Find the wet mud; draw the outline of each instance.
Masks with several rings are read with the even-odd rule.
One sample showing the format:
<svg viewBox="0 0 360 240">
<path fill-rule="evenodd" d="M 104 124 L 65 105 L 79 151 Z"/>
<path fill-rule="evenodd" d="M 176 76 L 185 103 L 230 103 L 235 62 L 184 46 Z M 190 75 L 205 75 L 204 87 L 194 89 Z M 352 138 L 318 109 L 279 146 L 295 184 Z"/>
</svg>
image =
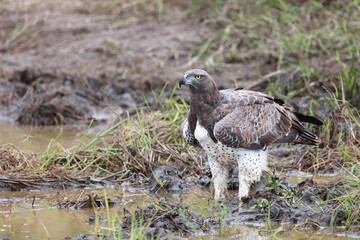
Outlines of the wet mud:
<svg viewBox="0 0 360 240">
<path fill-rule="evenodd" d="M 133 19 L 131 10 L 116 13 L 93 6 L 87 1 L 64 2 L 31 0 L 26 5 L 19 1 L 13 1 L 1 12 L 0 21 L 0 119 L 21 125 L 40 126 L 44 125 L 89 124 L 92 119 L 98 122 L 106 122 L 112 113 L 122 114 L 127 111 L 133 113 L 135 108 L 147 104 L 154 105 L 153 91 L 158 94 L 166 83 L 170 84 L 163 94 L 164 98 L 169 96 L 179 77 L 184 71 L 194 67 L 204 67 L 203 63 L 187 64 L 196 58 L 198 44 L 207 40 L 208 33 L 185 19 L 167 19 L 164 23 L 153 19 Z M 346 209 L 340 208 L 338 198 L 346 189 L 341 182 L 323 185 L 319 185 L 310 179 L 294 184 L 275 176 L 264 176 L 259 184 L 253 187 L 242 208 L 238 207 L 237 193 L 238 185 L 236 167 L 231 167 L 228 189 L 234 191 L 232 200 L 222 203 L 214 203 L 210 192 L 206 198 L 208 205 L 199 208 L 211 209 L 213 216 L 204 216 L 193 211 L 184 203 L 163 199 L 132 213 L 124 208 L 124 221 L 122 227 L 125 237 L 129 235 L 133 215 L 138 223 L 141 219 L 149 225 L 145 234 L 147 238 L 153 237 L 180 239 L 207 233 L 226 224 L 263 225 L 269 218 L 272 223 L 295 225 L 299 228 L 319 229 L 325 226 L 340 226 L 347 218 Z M 54 172 L 52 176 L 34 176 L 22 171 L 23 162 L 10 151 L 0 148 L 0 169 L 10 175 L 0 175 L 0 191 L 20 191 L 107 187 L 130 187 L 135 191 L 143 191 L 151 195 L 164 194 L 182 194 L 194 186 L 211 190 L 211 172 L 202 151 L 197 154 L 202 160 L 199 169 L 192 169 L 190 164 L 173 163 L 156 167 L 149 164 L 146 174 L 128 174 L 125 179 L 96 180 L 88 178 L 76 179 L 70 178 L 63 172 Z M 320 103 L 313 108 L 321 119 L 331 113 L 330 138 L 323 142 L 321 150 L 308 151 L 303 147 L 278 147 L 270 151 L 271 159 L 278 159 L 280 164 L 272 164 L 272 168 L 280 171 L 296 169 L 314 172 L 335 172 L 341 162 L 336 146 L 341 132 L 345 142 L 352 136 L 359 140 L 360 133 L 347 125 L 338 110 L 332 110 L 326 103 Z M 225 71 L 210 69 L 220 88 L 234 87 L 234 78 L 239 86 L 256 90 L 262 90 L 277 79 L 280 86 L 295 86 L 303 76 L 293 73 L 284 72 L 262 79 L 265 74 L 277 72 L 278 59 L 270 56 L 266 58 L 255 58 L 242 62 L 228 62 Z M 112 197 L 108 199 L 100 195 L 87 194 L 80 196 L 61 196 L 56 206 L 65 209 L 105 208 L 106 202 L 111 206 L 125 205 L 121 198 Z M 334 67 L 336 60 L 326 61 L 321 58 L 312 58 L 309 64 L 322 76 L 331 76 L 341 71 L 341 66 Z M 303 99 L 304 91 L 300 91 L 288 102 L 297 112 L 309 108 L 312 98 Z M 313 97 L 329 96 L 320 82 L 314 84 Z M 70 236 L 64 239 L 93 239 L 93 235 Z M 118 164 L 114 168 L 123 170 L 118 156 L 114 155 L 112 160 Z M 176 92 L 188 101 L 188 92 L 181 89 Z M 324 160 L 323 165 L 314 166 L 315 156 Z M 354 106 L 360 106 L 359 96 L 355 96 Z M 139 173 L 135 166 L 129 166 L 130 172 Z M 112 239 L 114 236 L 101 236 L 97 239 Z M 360 237 L 359 231 L 352 230 L 353 236 Z M 353 142 L 358 147 L 359 142 Z M 95 221 L 93 216 L 89 221 Z"/>
<path fill-rule="evenodd" d="M 125 111 L 133 111 L 135 106 L 144 106 L 144 95 L 149 104 L 153 104 L 152 90 L 159 94 L 165 83 L 170 83 L 163 96 L 168 96 L 182 73 L 190 68 L 203 66 L 202 61 L 196 61 L 198 45 L 209 37 L 209 32 L 187 20 L 186 13 L 179 14 L 177 19 L 166 19 L 160 22 L 155 17 L 150 21 L 141 17 L 133 19 L 130 13 L 137 17 L 138 9 L 131 9 L 114 15 L 109 9 L 115 10 L 110 0 L 98 9 L 97 3 L 86 3 L 82 1 L 73 1 L 70 5 L 66 2 L 32 0 L 26 3 L 16 0 L 4 8 L 0 20 L 0 99 L 0 118 L 23 125 L 47 125 L 89 123 L 90 119 L 105 121 L 113 110 L 121 114 Z M 233 87 L 233 80 L 236 76 L 244 86 L 258 77 L 257 71 L 260 75 L 275 71 L 277 62 L 266 59 L 252 59 L 229 66 L 230 70 L 224 72 L 213 70 L 214 77 L 219 79 L 219 88 Z M 186 98 L 187 92 L 182 90 L 180 94 Z"/>
<path fill-rule="evenodd" d="M 248 197 L 243 200 L 244 204 L 241 208 L 238 207 L 237 188 L 238 190 L 237 171 L 235 167 L 230 170 L 230 176 L 228 184 L 228 190 L 235 190 L 230 201 L 226 202 L 215 203 L 212 207 L 212 212 L 216 213 L 216 217 L 208 217 L 200 220 L 205 222 L 207 231 L 220 227 L 224 224 L 231 225 L 252 225 L 259 226 L 270 220 L 272 224 L 296 225 L 298 229 L 319 229 L 329 226 L 342 226 L 349 216 L 346 209 L 339 206 L 339 197 L 344 195 L 344 193 L 350 190 L 350 186 L 346 186 L 340 181 L 323 184 L 317 184 L 311 179 L 307 179 L 297 184 L 291 184 L 284 177 L 280 178 L 276 176 L 262 176 L 261 181 L 253 186 Z M 159 192 L 159 188 L 166 192 L 184 191 L 186 187 L 179 188 L 179 183 L 185 183 L 189 186 L 206 187 L 211 187 L 211 175 L 210 171 L 206 173 L 201 177 L 197 179 L 182 177 L 171 167 L 161 166 L 154 171 L 157 177 L 152 178 L 150 190 Z M 354 235 L 360 235 L 353 228 Z M 161 186 L 161 180 L 167 183 Z M 209 201 L 213 201 L 210 195 Z M 203 231 L 200 227 L 197 231 Z"/>
<path fill-rule="evenodd" d="M 126 111 L 133 112 L 136 107 L 140 107 L 145 104 L 143 96 L 140 91 L 127 89 L 126 84 L 120 84 L 115 81 L 109 81 L 88 77 L 83 78 L 69 74 L 63 74 L 57 75 L 27 68 L 13 73 L 8 82 L 0 83 L 3 90 L 0 97 L 0 102 L 4 107 L 1 114 L 8 116 L 7 118 L 10 122 L 14 120 L 17 124 L 34 126 L 53 125 L 76 124 L 89 124 L 92 119 L 98 122 L 105 122 L 113 112 L 121 114 Z M 149 98 L 149 103 L 152 104 L 152 95 L 150 87 L 144 96 Z M 169 92 L 165 92 L 164 97 L 168 96 Z"/>
<path fill-rule="evenodd" d="M 144 208 L 139 208 L 135 212 L 126 210 L 126 206 L 124 205 L 124 221 L 122 227 L 123 233 L 129 233 L 133 214 L 139 222 L 140 219 L 149 224 L 146 235 L 165 239 L 174 234 L 180 238 L 193 236 L 199 233 L 209 234 L 213 229 L 221 228 L 224 224 L 228 226 L 238 225 L 252 225 L 257 226 L 262 225 L 269 221 L 274 224 L 296 225 L 300 229 L 319 229 L 330 226 L 336 227 L 341 226 L 348 218 L 347 209 L 340 206 L 338 197 L 343 196 L 348 189 L 339 181 L 335 183 L 318 184 L 311 179 L 307 179 L 297 184 L 291 184 L 285 179 L 265 173 L 260 182 L 253 186 L 248 197 L 243 200 L 244 204 L 240 209 L 237 194 L 238 184 L 237 175 L 237 169 L 234 165 L 230 170 L 228 188 L 232 193 L 228 202 L 214 203 L 211 191 L 206 196 L 207 204 L 198 208 L 203 209 L 210 209 L 212 216 L 207 216 L 193 212 L 186 203 L 163 199 L 161 200 L 154 198 L 154 203 Z M 182 194 L 192 187 L 199 187 L 212 190 L 211 174 L 207 161 L 202 161 L 204 165 L 200 171 L 194 171 L 184 165 L 176 163 L 154 167 L 149 176 L 140 178 L 135 174 L 120 182 L 113 180 L 94 182 L 89 179 L 82 182 L 77 181 L 42 178 L 28 178 L 13 176 L 0 176 L 0 186 L 2 191 L 21 191 L 72 188 L 95 188 L 101 186 L 117 188 L 125 188 L 129 187 L 134 191 L 142 191 L 152 196 L 159 194 Z M 114 197 L 109 198 L 96 194 L 83 194 L 79 195 L 60 197 L 56 205 L 60 208 L 74 209 L 95 208 L 105 208 L 106 202 L 110 206 L 119 206 L 125 204 L 122 198 Z M 81 235 L 75 237 L 71 236 L 67 239 L 92 239 L 92 235 Z M 3 165 L 2 168 L 16 169 L 16 160 L 13 165 Z M 1 163 L 11 163 L 10 160 Z"/>
<path fill-rule="evenodd" d="M 232 225 L 237 222 L 246 224 L 251 223 L 256 225 L 265 222 L 268 212 L 272 221 L 288 224 L 296 224 L 310 221 L 315 222 L 320 226 L 325 226 L 330 224 L 339 225 L 343 221 L 345 216 L 339 213 L 332 219 L 334 213 L 331 211 L 337 201 L 337 197 L 341 196 L 346 189 L 341 182 L 334 184 L 321 185 L 317 184 L 311 179 L 307 179 L 297 184 L 290 184 L 284 177 L 280 178 L 276 176 L 262 176 L 261 181 L 253 186 L 248 197 L 243 200 L 244 204 L 242 208 L 238 208 L 238 204 L 237 194 L 233 195 L 231 201 L 222 203 L 231 209 L 224 212 L 234 217 L 224 220 Z M 177 188 L 180 182 L 186 181 L 177 175 L 170 175 L 164 174 L 173 171 L 163 166 L 156 171 L 158 178 L 152 180 L 151 186 L 157 185 L 157 188 L 152 187 L 151 190 L 156 191 L 162 190 L 171 193 L 170 189 L 177 189 L 184 192 L 185 187 Z M 198 187 L 211 187 L 211 172 L 196 180 L 187 182 L 189 186 L 194 185 Z M 237 171 L 235 167 L 230 170 L 230 175 L 228 183 L 228 190 L 235 190 L 236 193 L 238 188 Z M 165 180 L 166 183 L 162 188 L 160 184 L 161 180 Z M 322 208 L 316 208 L 317 204 L 321 204 Z M 213 223 L 217 222 L 216 218 Z"/>
<path fill-rule="evenodd" d="M 4 8 L 0 20 L 0 118 L 23 125 L 49 125 L 89 123 L 90 119 L 105 120 L 109 117 L 111 111 L 122 113 L 144 105 L 144 96 L 151 105 L 153 100 L 152 91 L 160 92 L 165 83 L 170 82 L 171 87 L 164 93 L 164 98 L 170 94 L 179 74 L 183 71 L 183 66 L 191 56 L 201 37 L 189 22 L 183 21 L 148 22 L 142 18 L 126 21 L 132 18 L 129 14 L 133 9 L 117 14 L 108 13 L 106 9 L 114 9 L 111 1 L 105 2 L 104 13 L 96 7 L 97 3 L 86 3 L 82 1 L 62 2 L 32 0 L 26 3 L 19 1 L 13 1 Z"/>
<path fill-rule="evenodd" d="M 262 226 L 268 221 L 274 224 L 286 226 L 293 225 L 296 229 L 315 230 L 319 230 L 330 225 L 335 228 L 341 226 L 343 222 L 347 220 L 348 216 L 345 209 L 337 208 L 338 198 L 346 189 L 341 182 L 324 185 L 316 184 L 312 179 L 307 179 L 297 184 L 291 184 L 284 178 L 263 176 L 260 182 L 253 186 L 248 197 L 244 199 L 244 204 L 240 209 L 238 206 L 237 194 L 233 191 L 232 199 L 227 202 L 214 203 L 210 195 L 208 198 L 208 204 L 198 207 L 210 210 L 212 216 L 206 216 L 193 212 L 187 204 L 163 198 L 154 201 L 151 205 L 144 208 L 139 208 L 132 214 L 124 208 L 124 221 L 122 225 L 122 232 L 125 239 L 129 235 L 131 228 L 131 223 L 135 218 L 139 227 L 140 222 L 148 227 L 145 233 L 146 239 L 156 238 L 167 239 L 170 237 L 175 237 L 172 239 L 187 239 L 193 236 L 210 234 L 213 230 L 229 226 L 247 225 Z M 163 185 L 170 186 L 172 182 L 176 187 L 179 181 L 179 176 L 174 176 L 172 180 L 168 176 L 165 180 L 169 182 Z M 353 227 L 346 233 L 359 237 L 359 229 Z M 92 239 L 91 235 L 80 235 L 69 239 Z M 154 172 L 160 175 L 164 170 L 168 173 L 172 171 L 161 166 L 160 170 Z M 171 187 L 162 191 L 168 191 L 171 189 L 174 194 L 180 194 Z M 111 236 L 102 236 L 97 239 L 112 239 Z M 160 182 L 160 177 L 153 181 Z M 187 182 L 188 187 L 194 183 Z M 154 191 L 160 191 L 155 188 L 150 188 Z M 228 189 L 231 190 L 231 184 Z"/>
<path fill-rule="evenodd" d="M 96 3 L 88 3 L 78 0 L 70 2 L 32 0 L 26 3 L 16 0 L 5 6 L 0 17 L 0 102 L 0 118 L 23 125 L 48 125 L 88 123 L 92 119 L 99 121 L 106 121 L 112 112 L 122 113 L 144 105 L 144 95 L 149 104 L 153 104 L 152 90 L 159 94 L 165 83 L 170 83 L 163 97 L 169 96 L 176 82 L 183 72 L 191 68 L 205 66 L 203 62 L 198 60 L 197 48 L 210 37 L 210 30 L 188 20 L 186 4 L 174 4 L 174 11 L 178 14 L 177 18 L 165 18 L 160 21 L 150 13 L 142 12 L 135 6 L 123 11 L 111 1 L 106 1 L 102 4 Z M 281 86 L 293 86 L 297 85 L 297 89 L 303 89 L 292 98 L 290 103 L 296 111 L 306 109 L 311 101 L 310 97 L 301 101 L 307 86 L 297 84 L 304 76 L 296 72 L 281 71 L 277 74 L 264 76 L 277 71 L 278 60 L 275 56 L 249 58 L 245 61 L 229 62 L 224 70 L 208 69 L 218 83 L 219 88 L 234 87 L 234 78 L 240 87 L 256 90 L 263 90 L 278 79 Z M 321 57 L 313 57 L 308 64 L 318 73 L 324 76 L 332 76 L 343 69 L 333 60 L 324 61 Z M 328 96 L 321 83 L 314 82 L 314 97 Z M 318 104 L 315 110 L 321 119 L 329 113 L 329 107 L 325 104 Z M 179 94 L 186 99 L 188 92 L 180 89 Z M 359 101 L 355 100 L 352 104 L 359 107 Z M 325 86 L 331 90 L 334 86 Z"/>
<path fill-rule="evenodd" d="M 161 238 L 166 239 L 174 235 L 181 237 L 182 236 L 190 236 L 196 233 L 201 233 L 210 227 L 205 221 L 205 218 L 189 210 L 187 205 L 185 206 L 168 201 L 164 200 L 160 200 L 160 201 L 154 204 L 143 209 L 139 209 L 135 211 L 134 215 L 137 222 L 138 223 L 145 220 L 145 222 L 150 221 L 149 227 L 146 233 L 146 238 L 151 238 L 152 236 L 156 236 Z M 126 216 L 122 227 L 124 232 L 130 232 L 131 228 L 132 215 Z"/>
</svg>

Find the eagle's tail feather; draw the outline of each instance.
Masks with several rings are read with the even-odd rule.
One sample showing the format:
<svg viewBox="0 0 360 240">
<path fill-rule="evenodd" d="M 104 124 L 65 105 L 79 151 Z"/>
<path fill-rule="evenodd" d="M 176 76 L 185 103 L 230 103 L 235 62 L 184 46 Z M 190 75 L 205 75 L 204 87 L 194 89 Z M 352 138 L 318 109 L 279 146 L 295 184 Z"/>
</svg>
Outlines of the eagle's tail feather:
<svg viewBox="0 0 360 240">
<path fill-rule="evenodd" d="M 323 126 L 323 122 L 320 120 L 312 116 L 305 115 L 301 113 L 297 112 L 293 112 L 293 114 L 300 120 L 298 121 L 310 123 L 321 126 L 322 124 Z"/>
<path fill-rule="evenodd" d="M 313 145 L 319 144 L 320 142 L 319 138 L 317 136 L 306 129 L 304 129 L 304 131 L 300 133 L 298 139 L 295 140 L 294 143 L 298 143 L 302 144 Z"/>
</svg>

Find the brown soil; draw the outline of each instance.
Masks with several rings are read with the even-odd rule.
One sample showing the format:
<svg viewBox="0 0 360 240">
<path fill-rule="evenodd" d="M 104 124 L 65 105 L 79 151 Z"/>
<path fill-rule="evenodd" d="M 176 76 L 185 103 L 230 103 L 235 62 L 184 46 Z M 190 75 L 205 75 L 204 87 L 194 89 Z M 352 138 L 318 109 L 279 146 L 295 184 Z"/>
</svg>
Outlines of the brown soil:
<svg viewBox="0 0 360 240">
<path fill-rule="evenodd" d="M 191 27 L 191 22 L 173 21 L 159 22 L 155 19 L 151 22 L 139 21 L 135 22 L 125 14 L 101 14 L 90 10 L 97 7 L 81 1 L 46 1 L 32 0 L 25 3 L 21 1 L 13 1 L 3 9 L 0 18 L 0 81 L 1 87 L 0 102 L 5 108 L 1 114 L 10 115 L 9 119 L 25 125 L 48 125 L 81 122 L 88 122 L 90 118 L 97 118 L 96 113 L 107 107 L 111 107 L 120 112 L 133 109 L 135 104 L 143 104 L 143 93 L 149 98 L 152 89 L 159 89 L 167 82 L 175 82 L 182 71 L 181 67 L 187 61 L 200 38 L 196 28 Z"/>
<path fill-rule="evenodd" d="M 0 117 L 25 125 L 44 125 L 88 123 L 93 119 L 106 122 L 109 113 L 103 114 L 103 110 L 109 108 L 115 112 L 133 111 L 135 107 L 144 105 L 144 95 L 152 105 L 152 90 L 158 93 L 168 81 L 170 86 L 163 96 L 168 96 L 176 82 L 183 72 L 191 68 L 206 66 L 200 61 L 193 61 L 196 56 L 196 48 L 204 42 L 210 33 L 198 23 L 191 21 L 186 12 L 186 6 L 178 5 L 172 6 L 173 14 L 159 15 L 150 6 L 148 11 L 130 1 L 125 1 L 121 7 L 114 5 L 115 1 L 51 0 L 14 0 L 0 10 Z M 233 87 L 235 79 L 240 87 L 262 90 L 269 84 L 267 80 L 280 76 L 280 85 L 292 85 L 301 77 L 294 73 L 283 73 L 277 71 L 278 59 L 270 56 L 259 58 L 249 59 L 245 62 L 228 63 L 222 68 L 207 69 L 217 82 L 219 88 Z M 33 163 L 28 157 L 17 157 L 7 149 L 0 149 L 0 169 L 10 175 L 0 178 L 0 186 L 2 190 L 37 189 L 87 186 L 93 182 L 84 176 L 74 179 L 64 171 L 44 176 L 34 177 L 23 170 L 25 164 L 29 170 Z M 231 203 L 230 214 L 245 222 L 263 223 L 270 208 L 272 221 L 296 223 L 310 219 L 321 225 L 328 225 L 332 216 L 329 210 L 322 219 L 316 212 L 298 206 L 294 211 L 281 193 L 275 193 L 263 187 L 254 191 L 244 207 L 249 208 L 265 197 L 273 202 L 267 208 L 248 211 L 238 211 L 237 202 Z M 163 191 L 178 192 L 187 189 L 187 180 L 196 174 L 185 163 L 154 168 L 154 173 L 159 179 L 150 179 L 150 162 L 146 177 L 138 173 L 138 178 L 143 178 L 150 182 L 147 187 L 153 192 Z M 178 231 L 180 236 L 191 234 L 193 230 L 179 210 L 186 211 L 184 207 L 171 203 L 162 203 L 161 207 L 170 206 L 172 210 L 159 211 L 153 206 L 146 209 L 147 218 L 155 214 L 160 223 L 149 228 L 155 235 L 156 226 L 164 230 L 165 236 L 170 231 Z M 306 203 L 315 205 L 315 201 L 310 193 L 315 192 L 326 200 L 325 189 L 308 182 L 294 186 L 275 178 L 286 189 L 296 189 L 296 195 Z M 319 74 L 327 76 L 338 72 L 340 68 L 334 67 L 335 60 L 325 61 L 320 57 L 311 59 L 309 63 Z M 75 208 L 88 207 L 94 205 L 101 206 L 105 199 L 95 196 L 87 196 L 82 202 L 63 201 L 59 206 Z M 211 176 L 208 166 L 204 163 L 196 181 L 188 183 L 210 188 Z M 288 167 L 314 171 L 322 168 L 314 168 L 315 153 Z M 295 109 L 301 111 L 308 108 L 311 98 L 300 101 L 295 98 L 292 103 Z M 111 158 L 114 170 L 126 169 L 124 165 L 115 153 Z M 203 224 L 217 225 L 218 221 L 210 218 L 205 224 L 202 217 L 195 229 L 202 230 Z M 318 109 L 321 117 L 329 114 L 329 108 L 318 104 Z M 138 183 L 133 174 L 127 179 L 113 179 L 118 182 Z M 229 180 L 229 189 L 237 189 L 237 180 L 233 178 Z M 128 161 L 130 170 L 137 173 L 142 171 Z M 55 160 L 55 164 L 61 164 L 72 156 Z M 188 91 L 182 89 L 176 92 L 186 98 Z M 340 223 L 346 216 L 338 215 L 334 224 Z M 199 216 L 190 213 L 186 217 L 199 220 Z M 310 91 L 311 97 L 319 97 L 319 92 Z M 321 88 L 321 83 L 315 83 L 314 87 Z M 164 225 L 179 227 L 177 229 L 169 228 Z M 326 148 L 323 152 L 329 155 L 330 151 Z M 332 155 L 321 159 L 334 159 Z M 329 141 L 337 141 L 336 135 Z M 324 160 L 322 167 L 329 164 Z M 230 223 L 235 219 L 225 219 Z M 237 175 L 234 169 L 232 176 Z M 302 192 L 304 185 L 307 190 Z"/>
<path fill-rule="evenodd" d="M 0 19 L 0 91 L 1 117 L 25 125 L 43 125 L 87 123 L 93 118 L 102 121 L 108 117 L 100 114 L 105 107 L 111 107 L 114 111 L 121 112 L 134 109 L 134 105 L 144 105 L 143 93 L 151 105 L 152 88 L 158 93 L 166 82 L 170 82 L 169 92 L 185 70 L 195 67 L 204 67 L 200 60 L 190 64 L 196 55 L 196 48 L 205 40 L 209 33 L 198 24 L 188 20 L 186 16 L 186 6 L 173 4 L 170 9 L 174 11 L 175 16 L 167 14 L 160 16 L 152 16 L 152 12 L 140 12 L 143 6 L 132 5 L 125 1 L 121 8 L 112 1 L 95 2 L 79 1 L 47 1 L 33 0 L 24 2 L 16 0 L 3 7 Z M 225 73 L 208 69 L 218 80 L 219 88 L 234 86 L 233 79 L 235 78 L 242 81 L 240 85 L 246 85 L 262 75 L 275 71 L 276 62 L 268 59 L 254 59 L 247 62 L 232 64 Z M 181 90 L 180 94 L 186 94 L 187 91 Z"/>
<path fill-rule="evenodd" d="M 138 226 L 142 223 L 143 226 L 148 226 L 144 231 L 146 238 L 157 237 L 162 239 L 166 239 L 173 235 L 177 239 L 183 239 L 182 237 L 196 236 L 203 233 L 208 234 L 215 228 L 220 228 L 229 224 L 230 226 L 239 225 L 263 225 L 269 217 L 271 223 L 284 224 L 294 226 L 298 229 L 319 229 L 325 226 L 341 226 L 342 222 L 348 217 L 346 209 L 341 207 L 338 203 L 338 196 L 340 196 L 342 191 L 347 191 L 346 187 L 342 183 L 332 184 L 325 186 L 318 186 L 312 180 L 308 179 L 296 185 L 288 183 L 286 180 L 275 177 L 263 177 L 259 184 L 253 187 L 249 197 L 245 198 L 243 208 L 238 208 L 238 201 L 236 196 L 225 203 L 218 203 L 214 206 L 210 207 L 215 216 L 213 217 L 205 217 L 197 214 L 189 210 L 189 206 L 179 203 L 175 203 L 165 199 L 154 199 L 152 204 L 144 208 L 139 208 L 132 214 L 124 207 L 123 214 L 124 220 L 122 224 L 122 231 L 126 240 L 131 230 L 131 225 L 135 219 Z M 88 203 L 83 206 L 90 206 L 94 204 L 101 207 L 101 197 L 95 202 L 95 196 L 82 196 L 86 200 L 78 202 L 81 204 Z M 352 233 L 358 236 L 357 227 L 349 229 Z M 80 235 L 85 239 L 91 239 L 91 235 Z M 262 207 L 259 203 L 265 199 L 267 203 L 263 202 Z M 111 204 L 116 204 L 116 200 L 111 200 Z M 80 199 L 80 196 L 74 196 L 74 199 Z M 177 176 L 172 179 L 177 182 Z M 72 238 L 68 239 L 77 239 L 76 237 Z M 167 171 L 171 171 L 170 167 Z"/>
<path fill-rule="evenodd" d="M 78 0 L 72 1 L 32 0 L 28 1 L 14 0 L 1 8 L 0 23 L 0 107 L 0 118 L 24 125 L 44 125 L 89 123 L 90 119 L 106 120 L 110 112 L 102 113 L 105 108 L 118 112 L 132 111 L 136 105 L 140 106 L 144 104 L 143 94 L 152 103 L 152 88 L 158 93 L 167 81 L 170 85 L 165 95 L 170 91 L 183 72 L 191 68 L 207 68 L 217 82 L 219 88 L 234 87 L 234 79 L 238 82 L 239 87 L 251 88 L 257 90 L 264 90 L 268 83 L 267 79 L 274 80 L 280 76 L 280 84 L 284 86 L 295 83 L 301 77 L 297 73 L 277 71 L 278 60 L 275 56 L 249 58 L 245 61 L 229 62 L 210 69 L 201 60 L 196 60 L 196 49 L 204 43 L 213 32 L 194 20 L 188 12 L 189 4 L 185 2 L 165 3 L 166 11 L 159 13 L 153 1 L 140 1 L 136 4 L 131 1 L 88 1 Z M 330 76 L 342 69 L 334 59 L 325 60 L 321 57 L 315 57 L 309 60 L 309 66 L 322 76 Z M 303 102 L 294 101 L 296 108 L 304 109 Z M 186 98 L 188 91 L 181 89 L 177 93 Z M 312 86 L 321 88 L 321 83 Z"/>
</svg>

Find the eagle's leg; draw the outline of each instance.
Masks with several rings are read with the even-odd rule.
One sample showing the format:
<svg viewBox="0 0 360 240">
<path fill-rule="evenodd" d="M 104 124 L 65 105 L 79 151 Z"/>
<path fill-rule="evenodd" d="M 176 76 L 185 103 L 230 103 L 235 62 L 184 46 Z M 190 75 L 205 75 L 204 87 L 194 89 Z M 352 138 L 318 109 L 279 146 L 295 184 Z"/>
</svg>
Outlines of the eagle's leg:
<svg viewBox="0 0 360 240">
<path fill-rule="evenodd" d="M 214 199 L 216 200 L 214 201 L 220 201 L 225 200 L 228 195 L 227 184 L 229 172 L 228 166 L 226 164 L 219 162 L 216 158 L 209 156 L 210 170 L 211 168 L 213 186 L 214 186 L 215 195 Z"/>
<path fill-rule="evenodd" d="M 238 174 L 239 181 L 239 194 L 238 192 L 239 200 L 239 206 L 241 207 L 243 203 L 242 200 L 243 198 L 247 197 L 250 189 L 251 183 L 247 177 L 246 171 L 245 169 L 241 170 L 239 168 L 239 176 Z"/>
<path fill-rule="evenodd" d="M 248 151 L 244 154 L 238 156 L 238 160 L 239 174 L 238 176 L 239 180 L 239 205 L 242 206 L 242 199 L 248 196 L 251 184 L 259 181 L 261 176 L 262 170 L 265 170 L 267 167 L 267 152 L 260 150 L 256 150 L 252 151 Z"/>
</svg>

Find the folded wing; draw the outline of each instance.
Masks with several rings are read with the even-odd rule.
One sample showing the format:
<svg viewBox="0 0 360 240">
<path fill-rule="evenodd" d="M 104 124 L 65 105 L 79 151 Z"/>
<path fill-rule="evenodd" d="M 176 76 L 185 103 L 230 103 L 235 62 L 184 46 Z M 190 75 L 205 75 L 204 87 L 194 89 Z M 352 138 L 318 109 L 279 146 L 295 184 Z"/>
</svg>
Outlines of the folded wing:
<svg viewBox="0 0 360 240">
<path fill-rule="evenodd" d="M 270 96 L 256 92 L 244 90 L 223 93 L 228 97 L 224 102 L 223 107 L 227 108 L 232 106 L 232 111 L 214 125 L 214 135 L 217 140 L 229 147 L 255 149 L 262 149 L 273 143 L 288 143 L 292 142 L 306 144 L 316 144 L 318 140 L 317 136 L 307 130 L 301 123 L 299 119 L 319 125 L 323 123 L 315 118 L 297 113 L 293 113 L 289 108 L 283 106 L 283 102 Z M 241 103 L 234 106 L 234 102 Z"/>
</svg>

